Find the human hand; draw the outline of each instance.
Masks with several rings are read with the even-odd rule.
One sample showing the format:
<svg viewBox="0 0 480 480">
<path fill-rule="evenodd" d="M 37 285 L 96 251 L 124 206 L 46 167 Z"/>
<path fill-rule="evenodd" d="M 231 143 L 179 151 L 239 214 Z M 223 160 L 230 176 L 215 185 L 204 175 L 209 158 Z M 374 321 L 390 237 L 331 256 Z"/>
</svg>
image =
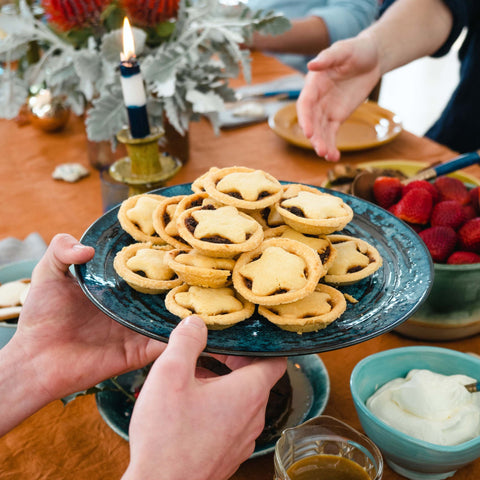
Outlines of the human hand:
<svg viewBox="0 0 480 480">
<path fill-rule="evenodd" d="M 317 154 L 330 161 L 339 161 L 340 153 L 336 146 L 336 137 L 340 124 L 346 120 L 349 116 L 366 98 L 381 77 L 380 57 L 374 37 L 370 34 L 361 34 L 355 38 L 339 41 L 323 51 L 308 64 L 309 72 L 306 77 L 305 84 L 297 102 L 297 112 L 299 124 L 307 138 L 309 138 Z"/>
<path fill-rule="evenodd" d="M 286 359 L 278 358 L 263 360 L 241 357 L 223 358 L 233 371 L 227 375 L 211 377 L 196 373 L 196 362 L 206 344 L 207 330 L 204 323 L 199 317 L 191 316 L 182 321 L 172 333 L 167 348 L 160 358 L 155 361 L 143 386 L 134 408 L 130 424 L 129 434 L 131 460 L 123 480 L 167 478 L 171 480 L 223 480 L 229 478 L 254 450 L 255 440 L 264 428 L 265 410 L 271 388 L 286 370 Z"/>
<path fill-rule="evenodd" d="M 33 271 L 30 289 L 20 317 L 15 335 L 5 348 L 15 357 L 20 350 L 23 364 L 33 371 L 36 383 L 33 387 L 38 398 L 39 406 L 77 391 L 86 389 L 110 377 L 141 367 L 154 360 L 165 349 L 165 344 L 139 334 L 119 324 L 103 313 L 89 301 L 69 271 L 70 264 L 80 264 L 90 261 L 94 254 L 94 249 L 80 244 L 71 235 L 61 234 L 54 237 L 45 254 Z"/>
</svg>

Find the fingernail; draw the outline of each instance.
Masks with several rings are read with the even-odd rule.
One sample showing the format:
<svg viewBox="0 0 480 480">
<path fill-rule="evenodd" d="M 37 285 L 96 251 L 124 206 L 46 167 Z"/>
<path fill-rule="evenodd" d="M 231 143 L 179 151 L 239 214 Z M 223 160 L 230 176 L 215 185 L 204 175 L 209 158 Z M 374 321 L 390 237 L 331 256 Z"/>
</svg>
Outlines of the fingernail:
<svg viewBox="0 0 480 480">
<path fill-rule="evenodd" d="M 183 321 L 183 324 L 187 326 L 193 326 L 197 328 L 204 328 L 205 324 L 203 320 L 198 316 L 194 315 L 186 317 Z"/>
<path fill-rule="evenodd" d="M 77 243 L 72 246 L 72 249 L 77 250 L 82 250 L 90 247 L 84 245 L 80 243 Z"/>
</svg>

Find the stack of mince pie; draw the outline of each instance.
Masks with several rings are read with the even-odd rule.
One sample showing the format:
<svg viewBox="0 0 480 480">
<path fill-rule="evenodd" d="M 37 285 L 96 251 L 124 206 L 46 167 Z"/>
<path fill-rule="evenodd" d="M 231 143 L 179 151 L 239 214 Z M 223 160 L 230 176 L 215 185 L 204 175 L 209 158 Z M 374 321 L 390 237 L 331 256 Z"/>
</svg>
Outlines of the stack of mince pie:
<svg viewBox="0 0 480 480">
<path fill-rule="evenodd" d="M 249 318 L 257 307 L 260 315 L 282 329 L 300 333 L 321 330 L 342 315 L 346 308 L 345 296 L 335 287 L 354 283 L 374 273 L 383 263 L 377 250 L 363 240 L 340 233 L 353 217 L 352 208 L 338 197 L 301 184 L 282 185 L 276 178 L 264 171 L 243 167 L 213 168 L 192 182 L 192 194 L 170 197 L 152 194 L 143 194 L 131 197 L 122 203 L 118 215 L 121 227 L 137 241 L 118 252 L 114 261 L 115 271 L 134 289 L 143 293 L 157 294 L 166 292 L 165 305 L 168 311 L 181 318 L 194 314 L 201 315 L 209 329 L 223 329 Z"/>
</svg>

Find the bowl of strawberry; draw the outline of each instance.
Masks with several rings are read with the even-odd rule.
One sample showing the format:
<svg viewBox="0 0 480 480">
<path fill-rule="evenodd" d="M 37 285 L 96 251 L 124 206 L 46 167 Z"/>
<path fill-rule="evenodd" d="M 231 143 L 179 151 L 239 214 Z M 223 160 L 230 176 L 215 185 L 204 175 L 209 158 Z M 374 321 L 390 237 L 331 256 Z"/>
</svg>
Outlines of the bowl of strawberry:
<svg viewBox="0 0 480 480">
<path fill-rule="evenodd" d="M 452 340 L 480 333 L 480 187 L 466 184 L 452 176 L 441 176 L 432 181 L 416 180 L 406 184 L 398 178 L 380 176 L 374 181 L 372 194 L 377 204 L 405 222 L 416 231 L 428 248 L 434 263 L 434 279 L 432 289 L 426 301 L 411 318 L 396 329 L 401 333 L 415 338 L 431 340 Z"/>
</svg>

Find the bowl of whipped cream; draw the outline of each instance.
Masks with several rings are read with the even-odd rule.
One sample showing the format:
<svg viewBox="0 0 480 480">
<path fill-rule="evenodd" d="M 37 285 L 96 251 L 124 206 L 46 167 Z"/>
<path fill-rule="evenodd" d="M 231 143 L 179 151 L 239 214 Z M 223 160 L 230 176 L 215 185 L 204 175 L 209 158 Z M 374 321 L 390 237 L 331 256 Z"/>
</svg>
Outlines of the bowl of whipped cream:
<svg viewBox="0 0 480 480">
<path fill-rule="evenodd" d="M 451 477 L 460 468 L 480 457 L 480 393 L 465 387 L 480 381 L 480 358 L 450 349 L 426 346 L 415 346 L 388 350 L 368 356 L 356 365 L 351 375 L 350 386 L 355 407 L 364 432 L 380 449 L 388 465 L 399 474 L 411 480 L 441 480 Z"/>
</svg>

